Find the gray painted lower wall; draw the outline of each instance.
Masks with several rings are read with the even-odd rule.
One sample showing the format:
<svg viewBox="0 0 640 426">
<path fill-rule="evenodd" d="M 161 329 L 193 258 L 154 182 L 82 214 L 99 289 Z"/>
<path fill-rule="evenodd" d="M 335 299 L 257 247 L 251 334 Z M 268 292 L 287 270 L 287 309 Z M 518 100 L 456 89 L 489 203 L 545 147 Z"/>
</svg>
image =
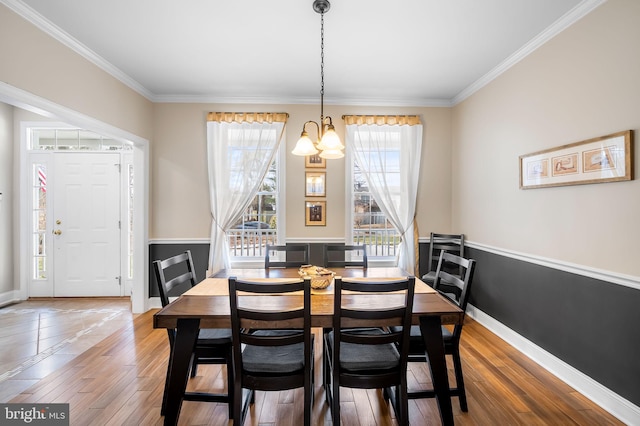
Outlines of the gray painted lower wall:
<svg viewBox="0 0 640 426">
<path fill-rule="evenodd" d="M 635 289 L 514 259 L 472 248 L 466 248 L 465 255 L 477 261 L 470 303 L 474 306 L 524 337 L 634 404 L 640 406 L 640 290 Z"/>
<path fill-rule="evenodd" d="M 466 247 L 464 256 L 476 259 L 477 263 L 470 303 L 475 307 L 622 397 L 640 407 L 640 290 L 543 266 L 474 248 Z M 192 250 L 197 273 L 201 280 L 205 275 L 208 258 L 209 244 L 150 244 L 150 260 L 163 259 L 188 249 Z M 311 244 L 311 263 L 320 264 L 322 257 L 322 244 Z M 420 243 L 421 274 L 426 273 L 428 244 Z M 150 296 L 158 296 L 157 285 L 150 264 Z"/>
</svg>

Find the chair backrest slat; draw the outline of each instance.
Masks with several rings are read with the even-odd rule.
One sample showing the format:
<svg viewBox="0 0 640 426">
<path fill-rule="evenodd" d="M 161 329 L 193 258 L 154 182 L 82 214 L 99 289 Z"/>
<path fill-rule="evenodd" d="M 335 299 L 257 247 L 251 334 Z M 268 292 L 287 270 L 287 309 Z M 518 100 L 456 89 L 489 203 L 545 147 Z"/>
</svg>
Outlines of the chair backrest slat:
<svg viewBox="0 0 640 426">
<path fill-rule="evenodd" d="M 169 297 L 171 292 L 185 283 L 189 282 L 192 288 L 198 282 L 196 277 L 194 265 L 190 250 L 188 250 L 180 254 L 175 255 L 163 260 L 157 260 L 153 262 L 153 266 L 162 306 L 165 307 L 170 303 Z M 167 331 L 171 347 L 173 347 L 175 336 L 175 330 L 168 328 Z M 180 273 L 180 272 L 186 269 L 186 272 Z M 175 277 L 168 279 L 166 278 L 171 276 Z"/>
<path fill-rule="evenodd" d="M 309 279 L 293 281 L 289 279 L 271 282 L 246 280 L 235 277 L 229 277 L 229 295 L 231 312 L 232 332 L 232 340 L 238 349 L 234 348 L 234 358 L 237 365 L 242 366 L 242 358 L 239 344 L 248 344 L 258 346 L 280 346 L 305 342 L 305 351 L 311 350 L 311 288 Z M 284 310 L 277 307 L 270 309 L 263 304 L 259 304 L 260 297 L 254 297 L 258 295 L 269 294 L 289 294 L 296 292 L 302 292 L 300 307 Z M 292 331 L 286 335 L 263 335 L 252 333 L 251 330 L 260 329 L 284 329 Z M 285 323 L 284 327 L 278 325 Z"/>
<path fill-rule="evenodd" d="M 440 255 L 436 271 L 436 275 L 433 288 L 448 297 L 465 312 L 468 302 L 475 269 L 476 261 L 472 259 L 467 259 L 457 255 L 443 251 Z M 460 269 L 461 277 L 453 276 L 444 270 L 456 267 Z M 454 326 L 454 338 L 459 338 L 462 330 L 462 324 Z M 455 296 L 450 298 L 449 293 Z"/>
<path fill-rule="evenodd" d="M 275 267 L 280 268 L 295 267 L 299 267 L 303 265 L 309 264 L 309 253 L 310 249 L 309 244 L 289 244 L 285 245 L 266 245 L 265 268 L 271 268 Z M 285 260 L 273 260 L 273 255 L 277 252 L 283 252 L 285 256 Z"/>
<path fill-rule="evenodd" d="M 153 262 L 154 270 L 162 305 L 163 307 L 169 304 L 169 296 L 173 289 L 185 283 L 189 282 L 192 288 L 198 282 L 192 257 L 191 252 L 188 250 L 183 253 L 171 257 L 164 260 L 157 260 Z M 168 279 L 171 275 L 174 277 Z"/>
<path fill-rule="evenodd" d="M 435 271 L 441 251 L 444 251 L 455 254 L 461 257 L 464 257 L 464 241 L 465 239 L 464 234 L 447 234 L 430 232 L 430 237 L 427 266 L 429 271 Z M 449 272 L 458 273 L 455 271 L 451 271 Z"/>
<path fill-rule="evenodd" d="M 334 284 L 334 350 L 339 357 L 340 341 L 369 345 L 376 345 L 390 343 L 394 343 L 399 346 L 401 353 L 408 354 L 410 327 L 414 294 L 415 278 L 411 277 L 395 280 L 381 279 L 377 281 L 372 278 L 366 280 L 358 279 L 351 280 L 347 278 L 336 277 Z M 361 334 L 348 328 L 352 326 L 349 319 L 357 320 L 360 324 L 364 320 L 369 320 L 372 327 L 399 325 L 403 327 L 401 332 L 385 334 Z M 343 290 L 365 294 L 377 297 L 380 303 L 376 303 L 374 307 L 352 306 L 348 300 L 349 296 Z"/>
<path fill-rule="evenodd" d="M 333 267 L 357 267 L 368 268 L 368 263 L 366 245 L 351 245 L 329 244 L 325 244 L 323 247 L 323 266 L 328 268 Z M 356 257 L 347 259 L 347 254 Z"/>
</svg>

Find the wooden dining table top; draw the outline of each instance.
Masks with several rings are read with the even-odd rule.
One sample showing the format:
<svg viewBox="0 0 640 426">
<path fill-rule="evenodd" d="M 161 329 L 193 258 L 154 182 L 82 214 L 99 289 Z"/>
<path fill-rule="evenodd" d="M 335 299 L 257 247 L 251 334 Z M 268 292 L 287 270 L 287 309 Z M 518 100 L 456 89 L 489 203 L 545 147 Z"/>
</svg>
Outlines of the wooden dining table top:
<svg viewBox="0 0 640 426">
<path fill-rule="evenodd" d="M 200 318 L 200 328 L 230 328 L 230 310 L 228 288 L 228 278 L 233 276 L 239 279 L 266 279 L 299 278 L 298 268 L 272 268 L 268 269 L 235 269 L 223 270 L 211 277 L 200 282 L 154 315 L 154 328 L 176 328 L 178 318 Z M 460 324 L 463 319 L 463 313 L 461 309 L 422 281 L 416 278 L 413 308 L 413 324 L 419 324 L 420 316 L 439 316 L 442 324 Z M 312 327 L 331 327 L 333 315 L 333 282 L 325 289 L 312 289 L 311 303 Z M 331 268 L 337 277 L 376 280 L 394 278 L 403 278 L 407 276 L 400 268 L 376 267 L 372 268 Z M 256 298 L 269 309 L 279 308 L 288 309 L 299 304 L 300 295 L 261 295 L 259 296 L 243 296 Z M 370 296 L 358 294 L 343 295 L 343 301 L 351 299 L 354 303 L 366 305 L 374 309 L 379 296 Z M 404 297 L 400 295 L 387 295 L 383 297 Z"/>
</svg>

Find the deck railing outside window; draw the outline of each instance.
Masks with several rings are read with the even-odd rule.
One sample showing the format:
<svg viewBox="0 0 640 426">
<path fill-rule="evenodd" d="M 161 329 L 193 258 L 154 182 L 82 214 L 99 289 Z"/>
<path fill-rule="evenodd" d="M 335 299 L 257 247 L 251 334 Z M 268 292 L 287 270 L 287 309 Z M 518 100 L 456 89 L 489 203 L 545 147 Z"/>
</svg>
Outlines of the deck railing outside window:
<svg viewBox="0 0 640 426">
<path fill-rule="evenodd" d="M 230 257 L 265 257 L 266 253 L 266 245 L 269 244 L 273 245 L 277 244 L 277 229 L 233 229 L 226 232 L 229 239 L 230 253 Z"/>
</svg>

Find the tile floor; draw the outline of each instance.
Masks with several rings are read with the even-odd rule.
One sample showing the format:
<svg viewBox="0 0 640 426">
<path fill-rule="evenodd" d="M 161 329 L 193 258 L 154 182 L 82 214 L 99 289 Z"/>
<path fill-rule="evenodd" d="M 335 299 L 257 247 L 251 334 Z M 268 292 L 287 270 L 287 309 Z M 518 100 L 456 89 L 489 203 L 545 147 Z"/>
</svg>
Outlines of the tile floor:
<svg viewBox="0 0 640 426">
<path fill-rule="evenodd" d="M 0 308 L 0 402 L 7 402 L 17 395 L 103 339 L 133 320 L 129 298 L 52 298 L 30 300 Z"/>
</svg>

